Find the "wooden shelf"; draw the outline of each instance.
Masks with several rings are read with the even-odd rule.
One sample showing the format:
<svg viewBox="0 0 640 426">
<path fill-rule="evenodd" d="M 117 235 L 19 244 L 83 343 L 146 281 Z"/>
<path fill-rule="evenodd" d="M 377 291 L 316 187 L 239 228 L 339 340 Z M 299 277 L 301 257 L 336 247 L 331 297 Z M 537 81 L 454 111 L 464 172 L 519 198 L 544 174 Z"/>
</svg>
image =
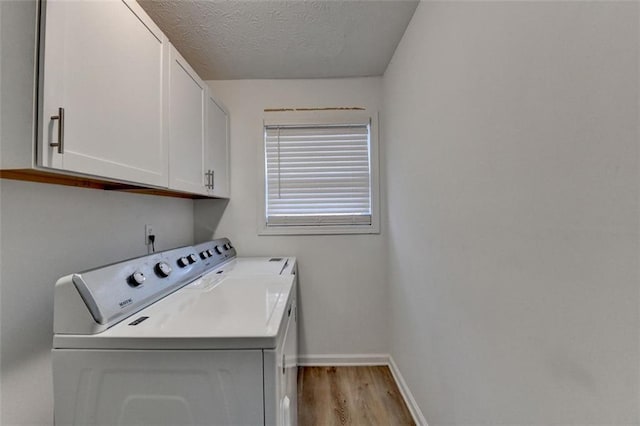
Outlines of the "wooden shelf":
<svg viewBox="0 0 640 426">
<path fill-rule="evenodd" d="M 74 176 L 34 169 L 14 169 L 10 170 L 0 170 L 0 178 L 5 179 L 25 181 L 88 188 L 101 190 L 114 191 L 179 198 L 194 199 L 210 199 L 217 198 L 203 195 L 181 192 L 168 189 L 158 188 L 152 188 L 122 183 L 103 180 L 94 178 Z"/>
</svg>

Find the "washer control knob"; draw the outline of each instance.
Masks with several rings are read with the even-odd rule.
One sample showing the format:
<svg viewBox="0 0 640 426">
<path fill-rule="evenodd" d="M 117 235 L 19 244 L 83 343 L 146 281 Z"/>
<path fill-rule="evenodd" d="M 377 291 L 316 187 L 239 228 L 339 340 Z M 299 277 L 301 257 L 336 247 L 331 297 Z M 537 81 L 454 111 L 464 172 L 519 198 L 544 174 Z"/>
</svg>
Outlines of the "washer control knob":
<svg viewBox="0 0 640 426">
<path fill-rule="evenodd" d="M 193 254 L 188 255 L 188 261 L 191 263 L 195 263 L 197 261 L 197 257 L 196 255 L 192 253 Z"/>
<path fill-rule="evenodd" d="M 222 252 L 220 248 L 220 246 L 215 246 L 215 248 L 214 249 L 217 254 L 222 254 Z"/>
<path fill-rule="evenodd" d="M 200 253 L 200 257 L 203 259 L 205 259 L 209 257 L 209 253 L 208 255 L 207 251 L 203 251 Z"/>
<path fill-rule="evenodd" d="M 134 287 L 136 287 L 142 284 L 146 279 L 146 278 L 142 272 L 138 271 L 135 271 L 129 278 L 129 284 L 133 286 Z"/>
<path fill-rule="evenodd" d="M 178 259 L 178 265 L 181 267 L 185 267 L 189 265 L 190 263 L 187 257 L 182 257 Z"/>
<path fill-rule="evenodd" d="M 209 250 L 206 250 L 206 252 L 209 257 L 214 255 L 214 253 L 211 249 L 207 249 Z"/>
<path fill-rule="evenodd" d="M 167 277 L 171 274 L 172 270 L 172 269 L 169 264 L 163 261 L 164 262 L 159 262 L 155 267 L 157 273 L 162 277 Z"/>
</svg>

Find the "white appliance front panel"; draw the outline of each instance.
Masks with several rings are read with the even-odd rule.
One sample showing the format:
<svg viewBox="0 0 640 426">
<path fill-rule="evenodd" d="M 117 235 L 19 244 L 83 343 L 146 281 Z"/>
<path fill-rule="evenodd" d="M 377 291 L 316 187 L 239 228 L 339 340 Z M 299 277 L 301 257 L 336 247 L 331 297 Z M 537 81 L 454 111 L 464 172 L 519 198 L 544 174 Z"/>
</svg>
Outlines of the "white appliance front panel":
<svg viewBox="0 0 640 426">
<path fill-rule="evenodd" d="M 60 425 L 110 425 L 162 426 L 167 425 L 260 425 L 264 423 L 262 357 L 262 350 L 228 351 L 163 351 L 53 350 L 53 360 L 55 411 L 55 424 Z"/>
<path fill-rule="evenodd" d="M 291 303 L 291 311 L 289 315 L 289 321 L 283 345 L 284 363 L 283 388 L 280 405 L 282 414 L 281 417 L 283 426 L 293 426 L 297 425 L 297 377 L 298 373 L 297 360 L 298 355 L 297 326 L 297 298 L 294 297 Z"/>
</svg>

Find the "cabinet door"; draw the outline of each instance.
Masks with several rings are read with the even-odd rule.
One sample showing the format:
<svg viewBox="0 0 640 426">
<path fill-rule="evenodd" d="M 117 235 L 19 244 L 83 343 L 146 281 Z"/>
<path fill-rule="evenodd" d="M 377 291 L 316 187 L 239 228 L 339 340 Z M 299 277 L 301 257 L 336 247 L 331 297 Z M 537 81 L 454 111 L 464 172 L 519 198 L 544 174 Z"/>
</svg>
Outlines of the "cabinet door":
<svg viewBox="0 0 640 426">
<path fill-rule="evenodd" d="M 42 166 L 89 174 L 107 178 L 167 187 L 167 136 L 163 124 L 163 116 L 166 112 L 163 97 L 167 87 L 166 71 L 168 67 L 168 40 L 137 3 L 127 0 L 89 1 L 73 1 L 50 0 L 43 3 L 45 11 L 43 37 L 44 54 L 41 73 L 42 83 L 38 164 Z M 64 137 L 63 150 L 49 145 L 59 142 L 59 133 Z M 60 108 L 64 108 L 64 120 L 58 119 Z"/>
<path fill-rule="evenodd" d="M 213 196 L 222 197 L 229 197 L 229 117 L 225 107 L 209 93 L 207 100 L 207 126 L 205 150 L 205 169 L 209 174 L 207 182 L 209 190 L 208 194 Z"/>
<path fill-rule="evenodd" d="M 204 141 L 206 88 L 205 84 L 178 52 L 171 46 L 169 120 L 169 146 L 170 158 L 169 162 L 170 188 L 189 192 L 206 194 L 204 168 Z"/>
</svg>

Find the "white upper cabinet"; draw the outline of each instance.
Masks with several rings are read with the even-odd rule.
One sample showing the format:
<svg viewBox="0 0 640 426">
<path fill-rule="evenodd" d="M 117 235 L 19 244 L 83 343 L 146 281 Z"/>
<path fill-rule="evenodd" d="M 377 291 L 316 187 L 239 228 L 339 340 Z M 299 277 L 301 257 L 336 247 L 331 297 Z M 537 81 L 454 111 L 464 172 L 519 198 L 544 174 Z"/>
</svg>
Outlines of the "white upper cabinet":
<svg viewBox="0 0 640 426">
<path fill-rule="evenodd" d="M 163 123 L 168 80 L 166 76 L 169 62 L 169 43 L 164 35 L 136 2 L 127 0 L 89 1 L 73 1 L 47 0 L 43 5 L 45 13 L 43 62 L 41 70 L 41 114 L 39 134 L 38 164 L 45 167 L 98 176 L 105 178 L 166 187 L 168 183 L 168 139 Z"/>
<path fill-rule="evenodd" d="M 208 189 L 208 195 L 225 198 L 229 196 L 229 116 L 224 106 L 209 93 L 207 97 L 206 109 L 207 117 L 205 152 L 206 185 Z"/>
<path fill-rule="evenodd" d="M 169 167 L 169 188 L 177 190 L 206 195 L 204 161 L 205 123 L 205 104 L 207 97 L 206 85 L 172 45 L 171 47 L 170 62 L 169 113 L 169 150 L 170 154 Z"/>
<path fill-rule="evenodd" d="M 2 142 L 0 149 L 0 177 L 7 178 L 127 190 L 135 189 L 173 196 L 228 197 L 229 120 L 227 111 L 209 92 L 208 87 L 135 0 L 59 0 L 8 2 L 0 1 L 2 15 L 14 23 L 2 31 L 12 37 L 0 39 L 0 54 L 10 73 L 2 73 L 3 90 L 0 99 L 3 111 Z"/>
</svg>

